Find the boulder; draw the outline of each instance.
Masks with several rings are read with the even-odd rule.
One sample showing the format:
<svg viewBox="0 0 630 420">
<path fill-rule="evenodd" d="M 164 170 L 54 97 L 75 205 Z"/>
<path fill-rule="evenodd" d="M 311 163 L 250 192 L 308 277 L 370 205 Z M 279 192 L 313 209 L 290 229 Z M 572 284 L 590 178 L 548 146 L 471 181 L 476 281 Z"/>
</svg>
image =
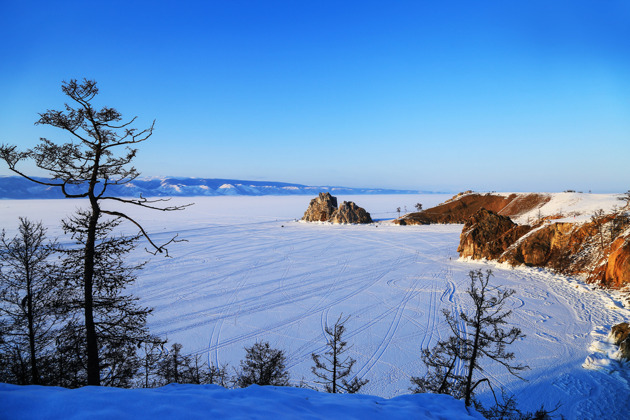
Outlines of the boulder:
<svg viewBox="0 0 630 420">
<path fill-rule="evenodd" d="M 348 202 L 344 201 L 338 209 L 334 212 L 329 220 L 332 223 L 338 223 L 342 224 L 347 223 L 353 224 L 360 223 L 358 224 L 373 223 L 370 215 L 366 210 L 361 207 L 357 206 L 354 202 Z"/>
<path fill-rule="evenodd" d="M 460 244 L 457 250 L 461 257 L 470 257 L 474 259 L 496 259 L 512 244 L 514 238 L 504 236 L 518 226 L 509 217 L 496 214 L 498 213 L 481 208 L 467 220 L 460 236 Z"/>
<path fill-rule="evenodd" d="M 310 222 L 315 222 L 328 221 L 331 217 L 337 208 L 337 199 L 327 192 L 325 193 L 319 193 L 319 196 L 311 200 L 309 206 L 304 214 L 302 220 Z"/>
<path fill-rule="evenodd" d="M 619 350 L 619 355 L 621 359 L 626 360 L 630 360 L 630 336 L 620 343 Z"/>
<path fill-rule="evenodd" d="M 623 322 L 612 327 L 610 335 L 616 345 L 620 345 L 624 341 L 627 339 L 630 334 L 630 324 L 627 322 Z"/>
</svg>

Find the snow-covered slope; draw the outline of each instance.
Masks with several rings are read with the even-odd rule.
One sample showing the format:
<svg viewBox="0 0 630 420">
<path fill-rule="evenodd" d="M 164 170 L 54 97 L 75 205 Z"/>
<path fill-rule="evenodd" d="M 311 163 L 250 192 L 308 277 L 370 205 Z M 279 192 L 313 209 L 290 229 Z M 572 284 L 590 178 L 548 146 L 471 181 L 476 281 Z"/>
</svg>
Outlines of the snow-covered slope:
<svg viewBox="0 0 630 420">
<path fill-rule="evenodd" d="M 550 200 L 538 208 L 524 214 L 519 217 L 514 219 L 515 223 L 525 224 L 530 220 L 534 220 L 540 217 L 559 215 L 565 216 L 562 218 L 554 220 L 554 222 L 580 222 L 589 221 L 596 210 L 602 209 L 607 214 L 611 212 L 615 206 L 622 207 L 624 203 L 618 199 L 622 194 L 600 194 L 564 192 L 566 193 L 549 193 Z M 501 193 L 504 195 L 509 195 L 509 193 Z"/>
<path fill-rule="evenodd" d="M 482 416 L 473 410 L 468 411 L 462 402 L 445 395 L 418 394 L 401 396 L 389 400 L 373 396 L 328 394 L 307 389 L 251 386 L 245 389 L 227 390 L 215 385 L 184 385 L 172 384 L 158 389 L 134 389 L 130 390 L 100 387 L 86 387 L 74 390 L 52 387 L 30 386 L 24 387 L 0 384 L 0 418 L 27 420 L 84 420 L 144 420 L 184 419 L 189 420 L 255 419 L 292 420 L 338 419 L 357 420 L 384 419 L 389 420 L 432 419 L 455 420 L 483 420 Z"/>
<path fill-rule="evenodd" d="M 320 192 L 330 192 L 334 195 L 339 194 L 416 194 L 420 191 L 412 190 L 397 190 L 373 188 L 355 188 L 324 186 L 311 186 L 278 182 L 262 181 L 249 181 L 226 179 L 187 178 L 146 178 L 135 180 L 127 184 L 121 185 L 112 185 L 107 188 L 110 195 L 128 197 L 132 196 L 136 197 L 141 194 L 146 197 L 167 196 L 208 196 L 241 195 L 253 196 L 270 195 L 316 195 Z M 17 176 L 7 177 L 0 176 L 0 199 L 26 199 L 49 198 L 64 198 L 58 188 L 42 186 Z M 34 178 L 44 182 L 44 178 Z"/>
</svg>

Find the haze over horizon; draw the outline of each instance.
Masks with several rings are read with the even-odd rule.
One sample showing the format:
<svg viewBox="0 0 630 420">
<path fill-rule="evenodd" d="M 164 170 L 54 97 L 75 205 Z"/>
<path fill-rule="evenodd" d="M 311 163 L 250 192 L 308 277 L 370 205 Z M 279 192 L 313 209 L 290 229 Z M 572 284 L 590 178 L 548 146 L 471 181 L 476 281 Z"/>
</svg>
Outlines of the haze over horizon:
<svg viewBox="0 0 630 420">
<path fill-rule="evenodd" d="M 439 2 L 400 1 L 392 4 L 370 1 L 330 2 L 251 1 L 166 3 L 112 1 L 107 3 L 12 1 L 0 2 L 0 98 L 0 143 L 16 144 L 21 150 L 35 146 L 41 136 L 60 143 L 71 139 L 63 131 L 33 124 L 44 110 L 64 108 L 61 80 L 89 78 L 97 81 L 101 92 L 93 103 L 115 107 L 127 118 L 138 116 L 136 127 L 145 128 L 156 120 L 154 136 L 140 146 L 135 165 L 144 176 L 165 176 L 264 180 L 314 185 L 453 191 L 463 190 L 624 192 L 630 188 L 627 166 L 630 149 L 630 3 L 621 1 Z M 0 164 L 0 175 L 13 175 L 4 164 Z"/>
</svg>

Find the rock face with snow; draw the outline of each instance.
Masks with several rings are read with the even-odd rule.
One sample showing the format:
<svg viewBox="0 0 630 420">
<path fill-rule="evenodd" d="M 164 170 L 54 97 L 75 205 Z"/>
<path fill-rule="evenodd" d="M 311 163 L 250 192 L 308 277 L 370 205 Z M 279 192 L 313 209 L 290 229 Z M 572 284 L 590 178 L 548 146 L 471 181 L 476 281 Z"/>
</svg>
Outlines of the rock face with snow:
<svg viewBox="0 0 630 420">
<path fill-rule="evenodd" d="M 614 344 L 619 346 L 619 354 L 621 358 L 626 360 L 630 360 L 630 325 L 627 321 L 616 325 L 612 327 L 611 332 L 611 336 L 614 342 Z"/>
<path fill-rule="evenodd" d="M 346 223 L 353 224 L 362 224 L 373 223 L 370 214 L 363 208 L 358 206 L 353 202 L 348 202 L 344 201 L 340 207 L 336 210 L 334 212 L 328 222 L 344 224 Z"/>
<path fill-rule="evenodd" d="M 333 223 L 337 223 L 341 224 L 346 223 L 373 223 L 370 214 L 364 209 L 358 206 L 353 202 L 348 202 L 344 201 L 341 206 L 337 209 L 337 198 L 328 193 L 319 193 L 319 196 L 311 200 L 309 206 L 301 220 L 311 222 L 322 222 L 327 221 Z"/>
<path fill-rule="evenodd" d="M 570 238 L 574 226 L 569 223 L 553 223 L 551 224 L 544 224 L 540 226 L 499 259 L 502 261 L 506 261 L 514 265 L 523 264 L 529 266 L 548 266 L 562 272 L 565 257 L 569 256 L 566 251 L 570 249 L 574 243 Z M 518 235 L 514 235 L 514 240 L 520 239 Z M 534 229 L 527 226 L 527 231 Z"/>
<path fill-rule="evenodd" d="M 328 221 L 337 208 L 337 199 L 327 192 L 325 193 L 319 193 L 318 197 L 311 200 L 302 220 L 310 222 L 317 222 Z"/>
<path fill-rule="evenodd" d="M 514 224 L 509 218 L 481 208 L 465 223 L 461 236 L 458 251 L 461 257 L 496 260 L 514 265 L 524 265 L 550 268 L 565 274 L 585 274 L 589 282 L 602 284 L 607 287 L 618 288 L 630 283 L 630 237 L 628 230 L 630 222 L 624 214 L 619 213 L 604 215 L 596 220 L 580 224 L 565 222 L 554 222 L 554 216 L 541 219 L 531 226 Z"/>
<path fill-rule="evenodd" d="M 461 257 L 470 257 L 474 259 L 497 259 L 513 242 L 512 235 L 505 235 L 517 226 L 510 218 L 482 208 L 475 213 L 465 224 L 460 237 L 460 244 L 458 248 Z"/>
<path fill-rule="evenodd" d="M 630 334 L 630 325 L 628 322 L 624 322 L 613 326 L 610 334 L 616 345 L 622 344 L 620 343 L 624 341 Z"/>
</svg>

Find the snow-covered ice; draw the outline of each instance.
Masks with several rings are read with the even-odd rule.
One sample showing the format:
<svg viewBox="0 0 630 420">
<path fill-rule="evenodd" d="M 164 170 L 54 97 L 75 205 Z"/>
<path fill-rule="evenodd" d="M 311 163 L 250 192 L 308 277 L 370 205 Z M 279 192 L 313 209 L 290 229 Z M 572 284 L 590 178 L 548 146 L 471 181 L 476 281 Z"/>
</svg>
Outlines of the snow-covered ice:
<svg viewBox="0 0 630 420">
<path fill-rule="evenodd" d="M 449 333 L 440 310 L 468 310 L 466 291 L 469 270 L 492 268 L 494 284 L 517 290 L 510 302 L 513 311 L 512 322 L 528 336 L 510 347 L 519 363 L 527 364 L 532 368 L 524 373 L 527 382 L 520 381 L 496 366 L 486 364 L 490 379 L 514 393 L 523 409 L 534 410 L 542 404 L 550 408 L 561 402 L 560 412 L 570 419 L 618 418 L 630 408 L 630 389 L 626 370 L 614 375 L 600 369 L 586 369 L 582 366 L 592 354 L 593 331 L 630 319 L 630 312 L 624 308 L 618 295 L 542 269 L 516 268 L 483 262 L 460 261 L 456 252 L 462 225 L 396 226 L 384 220 L 396 217 L 395 208 L 407 206 L 410 212 L 417 201 L 427 208 L 450 197 L 442 195 L 393 195 L 384 196 L 338 196 L 339 201 L 354 201 L 381 221 L 367 226 L 298 223 L 311 197 L 206 197 L 174 200 L 175 204 L 196 201 L 196 205 L 177 213 L 131 210 L 157 240 L 167 241 L 175 232 L 188 241 L 171 246 L 171 258 L 151 257 L 139 248 L 132 258 L 150 261 L 133 290 L 143 304 L 156 308 L 149 322 L 151 331 L 183 344 L 185 352 L 200 354 L 213 364 L 228 363 L 235 368 L 244 356 L 243 347 L 262 339 L 286 351 L 293 381 L 312 381 L 310 353 L 324 350 L 324 324 L 334 322 L 340 314 L 349 315 L 347 338 L 357 363 L 354 372 L 370 381 L 361 392 L 387 398 L 409 393 L 410 377 L 424 373 L 419 355 L 421 348 L 430 347 Z M 0 221 L 10 234 L 17 228 L 17 215 L 45 221 L 51 235 L 59 235 L 58 220 L 80 204 L 71 200 L 4 200 L 0 202 Z M 490 391 L 481 392 L 480 397 L 490 403 Z"/>
</svg>

